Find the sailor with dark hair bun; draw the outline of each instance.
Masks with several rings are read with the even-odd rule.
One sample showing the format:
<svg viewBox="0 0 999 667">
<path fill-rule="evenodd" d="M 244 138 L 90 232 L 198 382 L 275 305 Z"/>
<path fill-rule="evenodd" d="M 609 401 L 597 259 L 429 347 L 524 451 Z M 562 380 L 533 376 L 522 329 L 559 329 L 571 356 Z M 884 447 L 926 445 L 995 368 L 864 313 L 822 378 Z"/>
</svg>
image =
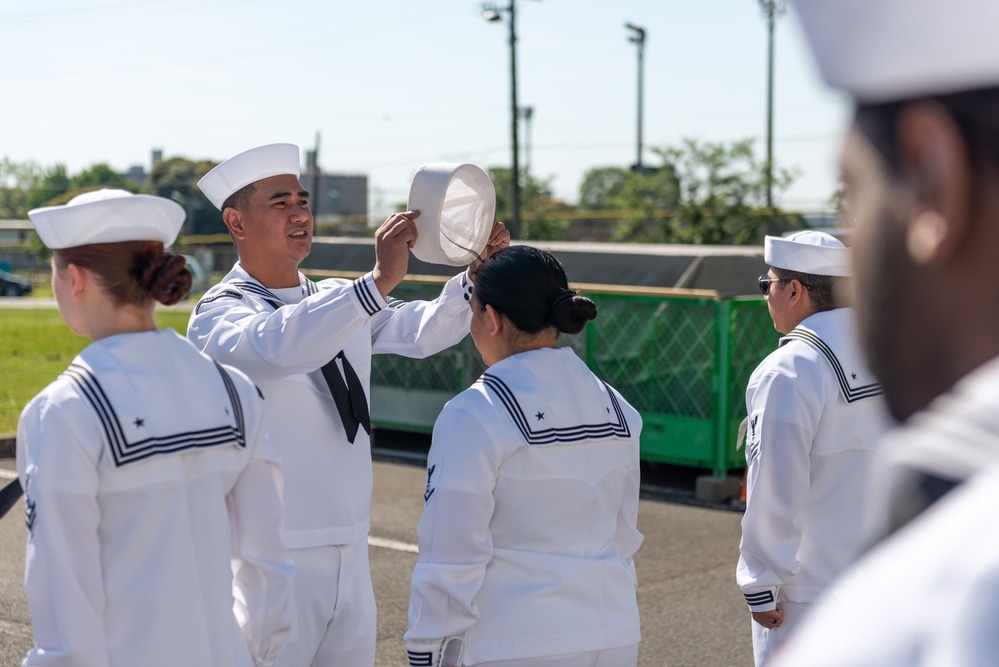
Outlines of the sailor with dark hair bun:
<svg viewBox="0 0 999 667">
<path fill-rule="evenodd" d="M 595 376 L 569 347 L 557 347 L 558 333 L 578 333 L 598 313 L 593 301 L 569 288 L 561 263 L 549 253 L 526 246 L 515 246 L 495 252 L 478 267 L 472 301 L 471 336 L 488 369 L 475 383 L 447 404 L 435 424 L 428 462 L 424 512 L 418 529 L 419 561 L 413 573 L 406 645 L 411 665 L 557 666 L 624 667 L 637 665 L 640 629 L 633 558 L 644 537 L 637 531 L 640 415 L 618 392 Z"/>
<path fill-rule="evenodd" d="M 52 287 L 60 313 L 74 333 L 93 339 L 63 373 L 33 399 L 21 413 L 17 436 L 17 469 L 26 497 L 28 536 L 25 582 L 35 641 L 23 664 L 33 666 L 183 665 L 187 667 L 243 667 L 272 665 L 290 633 L 288 599 L 294 569 L 281 542 L 282 513 L 280 464 L 262 427 L 263 400 L 255 386 L 239 371 L 216 364 L 174 331 L 156 329 L 154 303 L 174 304 L 185 296 L 192 282 L 183 257 L 164 250 L 177 238 L 185 212 L 171 200 L 114 190 L 103 190 L 74 197 L 67 205 L 35 209 L 28 213 L 42 240 L 53 252 Z"/>
</svg>

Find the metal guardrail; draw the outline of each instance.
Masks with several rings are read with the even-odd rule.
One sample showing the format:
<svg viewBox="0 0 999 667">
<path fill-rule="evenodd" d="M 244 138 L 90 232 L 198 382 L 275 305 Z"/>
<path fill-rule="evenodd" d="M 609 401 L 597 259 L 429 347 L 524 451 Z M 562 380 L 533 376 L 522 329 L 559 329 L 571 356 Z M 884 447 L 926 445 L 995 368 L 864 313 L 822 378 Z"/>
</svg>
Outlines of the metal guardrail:
<svg viewBox="0 0 999 667">
<path fill-rule="evenodd" d="M 721 297 L 714 291 L 659 288 L 631 288 L 611 285 L 573 284 L 597 303 L 599 315 L 580 335 L 563 337 L 559 344 L 570 345 L 596 374 L 618 390 L 643 415 L 642 459 L 708 469 L 717 477 L 745 466 L 744 455 L 735 449 L 738 426 L 745 415 L 745 389 L 751 372 L 776 345 L 778 338 L 762 297 Z M 445 402 L 467 387 L 486 369 L 468 336 L 457 345 L 428 359 L 418 360 L 391 355 L 375 355 L 372 366 L 372 423 L 379 427 L 428 433 Z M 436 276 L 409 276 L 392 294 L 403 300 L 433 299 L 445 280 Z M 358 277 L 354 272 L 308 271 L 310 277 Z"/>
</svg>

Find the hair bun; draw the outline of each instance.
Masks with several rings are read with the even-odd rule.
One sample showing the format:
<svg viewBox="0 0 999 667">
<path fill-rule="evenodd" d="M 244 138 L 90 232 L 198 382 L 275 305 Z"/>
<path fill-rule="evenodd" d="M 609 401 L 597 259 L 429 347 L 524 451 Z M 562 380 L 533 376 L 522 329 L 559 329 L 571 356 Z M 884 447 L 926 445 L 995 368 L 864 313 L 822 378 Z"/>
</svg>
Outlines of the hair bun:
<svg viewBox="0 0 999 667">
<path fill-rule="evenodd" d="M 562 289 L 553 301 L 553 321 L 560 332 L 571 334 L 575 334 L 581 331 L 587 322 L 594 319 L 597 315 L 597 309 L 595 303 L 590 299 L 571 289 Z"/>
<path fill-rule="evenodd" d="M 169 253 L 157 253 L 148 258 L 139 281 L 141 287 L 150 293 L 155 300 L 165 305 L 173 305 L 185 297 L 189 291 L 193 281 L 193 276 L 186 266 L 186 260 L 182 255 Z"/>
</svg>

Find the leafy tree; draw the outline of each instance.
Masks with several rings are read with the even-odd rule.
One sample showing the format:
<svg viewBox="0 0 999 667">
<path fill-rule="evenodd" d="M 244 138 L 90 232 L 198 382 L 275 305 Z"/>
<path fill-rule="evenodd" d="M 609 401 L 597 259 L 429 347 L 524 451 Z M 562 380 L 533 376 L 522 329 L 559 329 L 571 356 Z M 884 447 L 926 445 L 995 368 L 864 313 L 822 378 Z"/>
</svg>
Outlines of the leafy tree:
<svg viewBox="0 0 999 667">
<path fill-rule="evenodd" d="M 586 172 L 579 190 L 579 207 L 584 210 L 604 210 L 618 207 L 621 203 L 620 198 L 630 174 L 629 170 L 621 167 L 611 166 L 593 168 Z"/>
<path fill-rule="evenodd" d="M 617 241 L 655 242 L 664 240 L 661 231 L 655 226 L 677 206 L 679 186 L 672 165 L 665 163 L 657 168 L 646 167 L 640 170 L 617 167 L 597 167 L 586 173 L 580 187 L 580 219 L 587 219 L 587 212 L 618 212 L 615 222 L 605 223 L 612 226 L 611 237 Z M 599 216 L 603 220 L 607 220 L 606 216 Z"/>
<path fill-rule="evenodd" d="M 48 204 L 52 200 L 66 192 L 70 189 L 70 180 L 65 165 L 57 164 L 45 170 L 35 186 L 28 195 L 27 206 L 28 210 Z"/>
<path fill-rule="evenodd" d="M 619 241 L 640 242 L 712 244 L 741 244 L 762 242 L 763 235 L 801 226 L 800 218 L 762 209 L 766 196 L 766 175 L 764 162 L 755 158 L 752 139 L 723 144 L 686 139 L 678 146 L 651 149 L 661 160 L 661 166 L 637 171 L 614 167 L 594 168 L 586 174 L 580 188 L 580 207 L 590 211 L 619 211 L 620 215 L 613 229 L 612 238 Z M 774 169 L 774 192 L 785 190 L 797 176 L 793 171 Z"/>
<path fill-rule="evenodd" d="M 6 156 L 0 159 L 0 219 L 26 219 L 29 208 L 28 201 L 29 194 L 34 189 L 42 174 L 42 170 L 40 166 L 31 161 L 21 163 L 11 160 Z"/>
<path fill-rule="evenodd" d="M 70 178 L 70 187 L 80 189 L 84 188 L 91 189 L 99 187 L 122 189 L 132 191 L 137 190 L 133 182 L 116 172 L 106 163 L 97 163 Z"/>
<path fill-rule="evenodd" d="M 761 243 L 765 234 L 776 234 L 788 229 L 802 226 L 801 219 L 762 209 L 766 198 L 766 170 L 763 162 L 755 157 L 752 139 L 747 139 L 726 144 L 685 139 L 679 147 L 668 147 L 654 150 L 663 160 L 675 165 L 681 186 L 679 204 L 662 231 L 672 242 L 713 244 L 736 244 Z M 797 176 L 796 172 L 775 167 L 773 171 L 773 192 L 778 193 L 787 189 Z"/>
<path fill-rule="evenodd" d="M 522 175 L 520 192 L 521 200 L 520 204 L 521 222 L 520 238 L 524 240 L 563 240 L 567 238 L 570 224 L 570 217 L 567 213 L 570 206 L 552 198 L 550 192 L 551 178 L 540 180 L 525 171 Z M 509 221 L 512 209 L 512 183 L 510 168 L 494 167 L 488 170 L 496 192 L 496 217 L 504 222 Z"/>
<path fill-rule="evenodd" d="M 143 189 L 144 192 L 172 199 L 185 208 L 187 215 L 184 229 L 187 234 L 206 234 L 227 233 L 220 213 L 196 186 L 196 182 L 216 164 L 210 161 L 194 161 L 181 157 L 174 157 L 160 161 L 154 166 Z"/>
<path fill-rule="evenodd" d="M 28 209 L 43 206 L 64 204 L 78 194 L 100 188 L 110 188 L 123 189 L 134 192 L 137 188 L 132 182 L 116 172 L 107 163 L 97 163 L 72 176 L 68 175 L 65 165 L 56 164 L 45 170 L 28 197 Z"/>
</svg>

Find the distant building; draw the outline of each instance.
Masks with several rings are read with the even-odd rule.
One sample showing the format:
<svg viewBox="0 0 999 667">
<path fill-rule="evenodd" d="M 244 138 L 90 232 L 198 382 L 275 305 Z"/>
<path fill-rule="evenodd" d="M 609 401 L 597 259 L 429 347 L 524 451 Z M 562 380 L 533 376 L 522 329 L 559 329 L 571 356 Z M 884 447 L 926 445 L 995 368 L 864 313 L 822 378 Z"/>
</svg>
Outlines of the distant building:
<svg viewBox="0 0 999 667">
<path fill-rule="evenodd" d="M 27 220 L 0 220 L 0 244 L 7 245 L 19 245 L 27 242 L 33 229 L 33 225 Z"/>
<path fill-rule="evenodd" d="M 316 218 L 335 219 L 349 218 L 355 221 L 366 221 L 368 214 L 368 187 L 366 175 L 355 175 L 322 173 L 315 168 L 315 151 L 308 151 L 306 156 L 307 164 L 301 176 L 302 185 L 310 192 L 313 212 Z M 142 165 L 134 165 L 121 175 L 141 188 L 150 176 Z M 163 159 L 163 151 L 155 148 L 151 153 L 151 169 Z"/>
<path fill-rule="evenodd" d="M 367 175 L 324 174 L 316 168 L 315 151 L 307 151 L 306 167 L 300 178 L 303 187 L 310 192 L 310 199 L 313 212 L 316 218 L 339 218 L 348 217 L 358 219 L 366 219 L 368 214 L 367 199 Z"/>
<path fill-rule="evenodd" d="M 149 175 L 143 165 L 131 165 L 127 171 L 121 174 L 124 178 L 133 182 L 136 186 L 140 188 L 145 185 Z M 151 161 L 150 172 L 162 159 L 163 151 L 160 149 L 152 149 L 150 157 Z"/>
<path fill-rule="evenodd" d="M 121 175 L 126 179 L 132 182 L 140 188 L 144 185 L 148 177 L 148 175 L 142 165 L 134 165 Z"/>
</svg>

